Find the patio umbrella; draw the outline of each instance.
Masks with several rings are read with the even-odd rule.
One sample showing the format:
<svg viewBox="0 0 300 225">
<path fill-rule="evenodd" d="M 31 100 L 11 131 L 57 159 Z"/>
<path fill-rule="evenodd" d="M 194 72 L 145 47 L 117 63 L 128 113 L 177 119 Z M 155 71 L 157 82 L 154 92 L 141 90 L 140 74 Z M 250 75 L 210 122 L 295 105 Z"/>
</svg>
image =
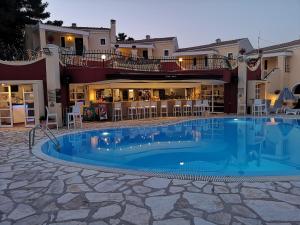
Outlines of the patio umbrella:
<svg viewBox="0 0 300 225">
<path fill-rule="evenodd" d="M 278 100 L 283 101 L 290 100 L 294 100 L 295 102 L 296 98 L 290 90 L 289 88 L 285 87 L 280 93 L 279 98 L 278 96 Z"/>
<path fill-rule="evenodd" d="M 276 99 L 274 106 L 271 110 L 271 112 L 276 112 L 276 110 L 281 108 L 283 104 L 284 101 L 291 100 L 296 101 L 297 99 L 290 90 L 290 89 L 286 87 L 280 92 L 280 96 L 279 94 L 277 101 Z"/>
</svg>

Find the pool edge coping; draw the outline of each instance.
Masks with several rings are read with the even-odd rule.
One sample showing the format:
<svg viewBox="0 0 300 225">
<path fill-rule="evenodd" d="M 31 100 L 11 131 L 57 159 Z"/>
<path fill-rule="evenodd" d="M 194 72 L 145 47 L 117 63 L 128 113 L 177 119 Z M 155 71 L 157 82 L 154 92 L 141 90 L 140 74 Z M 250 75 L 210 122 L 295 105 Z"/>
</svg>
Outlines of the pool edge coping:
<svg viewBox="0 0 300 225">
<path fill-rule="evenodd" d="M 84 169 L 88 169 L 95 170 L 101 172 L 115 173 L 151 177 L 157 177 L 171 179 L 191 180 L 198 181 L 223 182 L 261 182 L 296 181 L 300 181 L 300 175 L 275 176 L 225 176 L 203 175 L 185 175 L 164 173 L 145 171 L 140 171 L 128 169 L 116 168 L 94 165 L 90 165 L 82 163 L 76 162 L 72 162 L 56 158 L 43 153 L 42 149 L 42 145 L 50 140 L 46 137 L 42 139 L 30 150 L 32 154 L 38 158 L 46 161 L 64 166 L 70 166 L 79 168 Z M 149 126 L 156 127 L 166 125 L 170 125 L 184 122 L 193 120 L 204 119 L 227 118 L 254 118 L 250 116 L 233 116 L 229 115 L 231 116 L 214 117 L 186 118 L 182 120 L 176 121 L 163 122 L 155 124 L 148 124 Z M 88 131 L 97 131 L 106 129 L 127 128 L 134 128 L 140 125 L 128 125 L 126 126 L 116 126 L 101 128 L 95 128 L 87 129 L 83 128 L 79 130 L 63 133 L 56 136 L 57 137 L 66 136 L 64 135 L 82 133 Z M 265 116 L 261 117 L 254 117 L 255 118 L 269 118 L 271 117 L 283 119 L 283 117 L 277 116 Z M 292 120 L 300 118 L 285 118 Z"/>
</svg>

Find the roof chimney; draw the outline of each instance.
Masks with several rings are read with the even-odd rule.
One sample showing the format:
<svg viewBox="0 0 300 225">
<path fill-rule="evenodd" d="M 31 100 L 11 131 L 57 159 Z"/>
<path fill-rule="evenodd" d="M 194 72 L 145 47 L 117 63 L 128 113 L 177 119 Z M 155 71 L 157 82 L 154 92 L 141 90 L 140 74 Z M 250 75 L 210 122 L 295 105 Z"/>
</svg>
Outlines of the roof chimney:
<svg viewBox="0 0 300 225">
<path fill-rule="evenodd" d="M 150 39 L 150 35 L 146 35 L 146 39 L 149 40 Z"/>
<path fill-rule="evenodd" d="M 216 40 L 216 43 L 220 43 L 221 41 L 220 37 L 219 39 L 218 37 Z"/>
<path fill-rule="evenodd" d="M 76 23 L 72 23 L 71 27 L 72 26 L 73 27 L 77 27 L 77 24 Z"/>
<path fill-rule="evenodd" d="M 116 20 L 112 19 L 110 21 L 110 39 L 111 43 L 116 43 Z"/>
</svg>

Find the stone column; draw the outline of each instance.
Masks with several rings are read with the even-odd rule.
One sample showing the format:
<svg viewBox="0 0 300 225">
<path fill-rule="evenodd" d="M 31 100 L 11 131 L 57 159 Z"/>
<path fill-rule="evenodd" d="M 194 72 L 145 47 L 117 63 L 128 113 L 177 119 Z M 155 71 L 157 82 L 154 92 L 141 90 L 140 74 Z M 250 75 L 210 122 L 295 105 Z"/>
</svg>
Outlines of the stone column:
<svg viewBox="0 0 300 225">
<path fill-rule="evenodd" d="M 288 77 L 286 73 L 285 75 L 285 57 L 287 56 L 278 56 L 277 61 L 278 59 L 278 65 L 279 71 L 278 76 L 280 76 L 280 89 L 281 91 L 284 87 L 288 87 Z"/>
<path fill-rule="evenodd" d="M 43 29 L 39 29 L 39 33 L 40 45 L 41 50 L 42 49 L 46 47 L 46 31 Z"/>
<path fill-rule="evenodd" d="M 131 49 L 131 54 L 133 58 L 137 58 L 137 49 Z"/>
<path fill-rule="evenodd" d="M 153 56 L 153 53 L 151 48 L 149 48 L 147 49 L 148 53 L 148 57 L 150 60 Z"/>
<path fill-rule="evenodd" d="M 249 103 L 247 97 L 247 66 L 245 62 L 243 61 L 239 62 L 238 63 L 238 89 L 237 100 L 238 106 L 237 104 L 238 114 L 240 109 L 243 107 L 239 105 L 241 104 L 246 104 L 245 108 L 248 105 L 247 102 Z M 245 110 L 247 110 L 246 108 Z"/>
<path fill-rule="evenodd" d="M 51 112 L 56 112 L 57 114 L 59 127 L 63 126 L 62 125 L 62 104 L 56 102 L 56 90 L 61 90 L 60 75 L 59 54 L 59 47 L 55 45 L 50 44 L 46 47 L 48 47 L 51 53 L 51 55 L 46 55 L 46 73 L 47 87 L 48 103 L 48 107 Z"/>
</svg>

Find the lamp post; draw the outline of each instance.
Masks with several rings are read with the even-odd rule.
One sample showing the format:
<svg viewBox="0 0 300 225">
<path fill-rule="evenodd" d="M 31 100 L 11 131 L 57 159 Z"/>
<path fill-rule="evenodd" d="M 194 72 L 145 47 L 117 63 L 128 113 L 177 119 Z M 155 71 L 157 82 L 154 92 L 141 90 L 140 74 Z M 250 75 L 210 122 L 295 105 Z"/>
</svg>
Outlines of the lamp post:
<svg viewBox="0 0 300 225">
<path fill-rule="evenodd" d="M 182 65 L 183 58 L 179 58 L 180 70 L 182 69 L 181 65 Z"/>
<path fill-rule="evenodd" d="M 102 66 L 104 69 L 104 62 L 106 58 L 106 55 L 102 54 L 101 56 L 102 62 Z"/>
</svg>

